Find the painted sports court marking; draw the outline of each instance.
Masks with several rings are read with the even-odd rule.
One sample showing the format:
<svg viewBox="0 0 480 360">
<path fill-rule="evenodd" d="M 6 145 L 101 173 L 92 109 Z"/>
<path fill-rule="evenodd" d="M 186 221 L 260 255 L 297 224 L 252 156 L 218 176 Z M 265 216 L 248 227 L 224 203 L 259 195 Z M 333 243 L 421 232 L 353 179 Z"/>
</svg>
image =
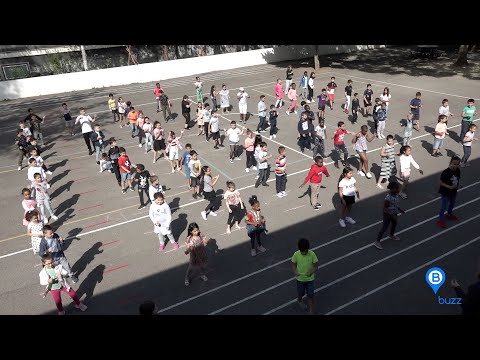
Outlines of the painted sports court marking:
<svg viewBox="0 0 480 360">
<path fill-rule="evenodd" d="M 120 241 L 118 240 L 113 240 L 115 241 L 111 241 L 106 243 L 101 243 L 101 245 L 99 247 L 110 245 L 114 243 L 116 243 Z"/>
<path fill-rule="evenodd" d="M 110 228 L 126 224 L 135 221 L 141 220 L 149 216 L 147 215 L 122 222 L 99 229 L 94 231 L 95 232 L 109 229 Z M 80 219 L 69 222 L 64 224 L 69 224 L 95 217 L 120 211 L 129 208 L 136 206 L 137 205 L 131 205 L 133 206 L 126 207 L 108 212 L 92 216 L 84 219 Z M 1 260 L 4 257 L 12 256 L 25 251 L 31 250 L 31 248 L 23 250 L 1 256 L 0 257 Z M 11 240 L 21 237 L 26 236 L 25 234 L 21 234 L 6 239 L 0 240 L 0 243 Z M 178 209 L 198 203 L 204 200 L 202 199 L 195 201 L 180 206 Z M 302 173 L 307 172 L 311 169 L 310 168 L 302 170 L 289 174 L 289 176 L 296 175 Z M 426 136 L 432 136 L 428 133 L 411 138 L 410 141 L 425 137 Z M 237 189 L 240 191 L 254 187 L 254 184 Z M 368 153 L 380 150 L 382 147 L 370 150 L 366 151 Z M 452 126 L 447 129 L 455 128 L 461 126 L 461 124 L 457 124 Z M 335 163 L 332 161 L 328 163 L 324 163 L 325 166 Z M 269 182 L 275 181 L 275 179 L 270 179 L 266 181 Z M 88 232 L 82 235 L 86 235 L 92 232 Z M 394 143 L 394 145 L 399 145 L 399 143 Z M 478 121 L 479 119 L 475 119 L 474 122 Z M 353 156 L 358 157 L 358 154 Z M 166 196 L 169 197 L 170 195 Z"/>
<path fill-rule="evenodd" d="M 162 309 L 158 312 L 163 312 L 168 310 L 179 306 L 216 291 L 263 272 L 286 262 L 292 259 L 289 257 L 285 259 L 277 262 L 268 266 L 255 271 L 251 273 L 230 281 L 215 288 L 209 290 L 205 292 L 194 296 L 170 306 Z M 383 219 L 370 224 L 360 229 L 350 232 L 311 249 L 313 251 L 331 244 L 341 240 L 345 238 L 350 237 L 356 234 L 369 229 L 383 223 Z M 433 202 L 437 201 L 441 198 L 438 197 L 429 201 L 416 206 L 407 210 L 406 213 L 412 212 L 420 208 Z M 461 191 L 471 187 L 480 184 L 480 181 L 477 181 L 458 190 Z M 371 243 L 367 246 L 373 246 Z M 287 280 L 290 281 L 291 279 Z"/>
<path fill-rule="evenodd" d="M 218 314 L 218 313 L 261 295 L 295 280 L 293 277 L 271 286 L 270 287 L 219 309 L 209 314 L 210 315 Z M 373 246 L 373 242 L 364 246 L 325 263 L 318 267 L 319 269 L 324 268 L 332 264 Z M 398 235 L 420 226 L 437 218 L 439 213 L 429 218 L 395 233 Z M 319 291 L 337 283 L 359 272 L 357 271 L 347 276 L 332 282 L 318 289 Z M 294 303 L 295 299 L 283 304 L 273 310 L 266 313 L 263 315 L 267 315 L 282 308 Z M 480 199 L 480 196 L 454 208 L 458 209 L 468 205 Z M 329 245 L 333 242 L 331 241 L 314 248 L 312 250 Z M 429 239 L 433 238 L 442 234 L 444 232 L 440 232 L 430 237 Z M 413 246 L 406 248 L 407 250 L 424 242 L 420 242 Z M 367 269 L 374 265 L 371 264 L 361 269 Z M 380 240 L 383 241 L 389 239 L 387 236 Z M 458 224 L 447 229 L 449 230 L 458 226 Z M 406 250 L 405 249 L 395 254 L 399 254 Z M 291 259 L 286 259 L 285 262 Z M 385 260 L 386 258 L 384 258 L 381 262 Z M 480 217 L 479 213 L 477 217 Z M 467 220 L 471 222 L 471 219 Z M 393 257 L 391 256 L 387 258 Z M 380 262 L 376 262 L 375 264 Z"/>
<path fill-rule="evenodd" d="M 479 236 L 463 244 L 432 260 L 425 263 L 406 273 L 362 295 L 349 302 L 342 305 L 326 313 L 325 315 L 330 315 L 351 305 L 379 291 L 387 287 L 420 270 L 460 250 L 472 244 L 480 239 L 480 236 Z"/>
<path fill-rule="evenodd" d="M 124 265 L 114 268 L 110 269 L 108 269 L 104 270 L 103 272 L 104 274 L 107 273 L 111 272 L 124 268 L 128 267 L 128 264 Z"/>
<path fill-rule="evenodd" d="M 103 206 L 103 204 L 98 204 L 96 205 L 95 205 L 83 208 L 77 210 L 78 212 L 88 210 L 93 208 L 97 208 L 98 207 Z"/>
</svg>

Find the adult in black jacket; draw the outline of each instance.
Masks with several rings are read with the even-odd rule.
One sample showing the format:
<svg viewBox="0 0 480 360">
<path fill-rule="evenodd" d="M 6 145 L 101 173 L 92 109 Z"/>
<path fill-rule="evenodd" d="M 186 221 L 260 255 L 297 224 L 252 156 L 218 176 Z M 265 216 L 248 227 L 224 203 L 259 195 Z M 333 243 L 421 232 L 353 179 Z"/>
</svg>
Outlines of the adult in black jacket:
<svg viewBox="0 0 480 360">
<path fill-rule="evenodd" d="M 461 298 L 461 306 L 463 315 L 480 315 L 480 273 L 477 274 L 478 281 L 468 286 L 468 292 L 464 293 L 457 280 L 456 279 L 452 280 L 451 284 L 456 294 L 457 298 Z"/>
</svg>

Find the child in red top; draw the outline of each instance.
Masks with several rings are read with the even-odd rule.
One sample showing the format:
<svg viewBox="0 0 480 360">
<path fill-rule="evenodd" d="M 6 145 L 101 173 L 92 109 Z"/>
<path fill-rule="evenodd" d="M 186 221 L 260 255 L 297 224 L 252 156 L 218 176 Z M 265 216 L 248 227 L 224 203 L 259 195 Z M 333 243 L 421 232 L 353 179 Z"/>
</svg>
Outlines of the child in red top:
<svg viewBox="0 0 480 360">
<path fill-rule="evenodd" d="M 319 210 L 322 205 L 319 203 L 318 198 L 320 186 L 322 179 L 322 174 L 325 174 L 328 178 L 330 175 L 326 167 L 323 163 L 323 158 L 320 156 L 316 156 L 314 160 L 316 162 L 311 167 L 309 172 L 304 181 L 300 186 L 301 189 L 306 183 L 310 181 L 310 196 L 311 204 L 314 210 Z"/>
<path fill-rule="evenodd" d="M 356 134 L 347 130 L 344 122 L 343 121 L 339 121 L 337 125 L 338 127 L 332 138 L 334 141 L 334 145 L 335 149 L 338 154 L 338 158 L 336 158 L 335 161 L 335 167 L 339 168 L 338 163 L 338 159 L 340 157 L 340 153 L 343 153 L 344 157 L 344 161 L 343 159 L 342 164 L 343 166 L 347 166 L 348 152 L 348 151 L 345 145 L 345 142 L 344 138 L 346 134 L 356 135 Z"/>
<path fill-rule="evenodd" d="M 120 155 L 118 159 L 118 162 L 121 178 L 122 195 L 126 193 L 128 187 L 129 187 L 131 191 L 134 191 L 131 180 L 131 172 L 130 174 L 132 164 L 131 163 L 128 156 L 127 157 L 125 148 L 121 147 L 119 148 Z M 125 184 L 129 185 L 128 186 L 126 189 Z"/>
</svg>

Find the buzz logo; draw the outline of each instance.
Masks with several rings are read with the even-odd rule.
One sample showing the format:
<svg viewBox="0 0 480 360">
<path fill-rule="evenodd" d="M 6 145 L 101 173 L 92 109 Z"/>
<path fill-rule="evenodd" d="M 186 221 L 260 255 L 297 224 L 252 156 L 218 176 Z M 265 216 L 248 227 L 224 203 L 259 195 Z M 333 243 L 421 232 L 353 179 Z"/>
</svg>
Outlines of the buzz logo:
<svg viewBox="0 0 480 360">
<path fill-rule="evenodd" d="M 434 267 L 428 270 L 426 274 L 426 281 L 435 293 L 436 294 L 439 289 L 444 283 L 446 279 L 445 273 L 442 269 Z M 443 298 L 438 295 L 438 304 L 445 305 L 461 305 L 461 298 Z"/>
</svg>

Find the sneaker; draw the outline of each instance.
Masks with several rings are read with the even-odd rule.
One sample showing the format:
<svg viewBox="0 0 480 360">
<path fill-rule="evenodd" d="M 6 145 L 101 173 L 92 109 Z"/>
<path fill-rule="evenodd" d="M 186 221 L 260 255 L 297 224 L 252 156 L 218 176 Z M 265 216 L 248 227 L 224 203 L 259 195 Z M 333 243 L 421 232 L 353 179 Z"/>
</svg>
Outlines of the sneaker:
<svg viewBox="0 0 480 360">
<path fill-rule="evenodd" d="M 241 160 L 241 158 L 240 157 L 236 157 L 235 160 Z"/>
<path fill-rule="evenodd" d="M 207 215 L 205 211 L 203 211 L 202 210 L 201 215 L 204 220 L 207 220 Z"/>
<path fill-rule="evenodd" d="M 229 225 L 227 228 L 227 229 L 226 233 L 229 234 L 231 234 L 231 229 Z"/>
<path fill-rule="evenodd" d="M 277 136 L 274 134 L 273 137 L 275 140 Z"/>
<path fill-rule="evenodd" d="M 197 199 L 197 195 L 195 192 L 193 195 L 192 193 L 192 197 L 195 199 Z"/>
<path fill-rule="evenodd" d="M 256 175 L 258 176 L 255 176 L 254 180 L 255 178 L 255 180 L 259 179 L 259 175 Z M 257 187 L 258 187 L 258 186 L 257 185 Z"/>
<path fill-rule="evenodd" d="M 202 275 L 201 277 L 200 275 L 200 280 L 201 278 L 204 282 L 208 281 L 208 279 L 206 275 Z"/>
<path fill-rule="evenodd" d="M 126 189 L 122 189 L 121 193 L 124 194 L 128 191 Z"/>
<path fill-rule="evenodd" d="M 87 310 L 88 308 L 85 304 L 81 303 L 79 305 L 75 305 L 75 308 L 80 309 L 82 312 Z"/>
<path fill-rule="evenodd" d="M 142 144 L 139 144 L 139 148 L 143 147 L 142 146 Z"/>
<path fill-rule="evenodd" d="M 296 114 L 298 114 L 298 112 L 296 111 L 293 112 Z"/>
<path fill-rule="evenodd" d="M 444 220 L 437 220 L 436 223 L 436 225 L 442 228 L 446 228 L 447 226 Z"/>
<path fill-rule="evenodd" d="M 365 175 L 367 179 L 371 179 L 372 178 L 372 174 L 369 172 L 368 171 Z"/>
<path fill-rule="evenodd" d="M 171 169 L 173 170 L 170 172 L 175 173 L 175 169 Z"/>
<path fill-rule="evenodd" d="M 315 103 L 315 100 L 313 99 L 312 98 L 311 103 Z"/>
<path fill-rule="evenodd" d="M 52 175 L 52 173 L 49 169 L 47 172 L 46 170 L 46 174 L 51 175 Z"/>
<path fill-rule="evenodd" d="M 268 187 L 270 186 L 266 183 L 265 184 L 261 184 L 263 185 L 261 186 Z"/>
<path fill-rule="evenodd" d="M 287 196 L 287 195 L 286 191 L 282 191 L 283 196 Z"/>
<path fill-rule="evenodd" d="M 383 250 L 383 247 L 379 241 L 375 241 L 373 244 L 377 249 L 382 250 Z"/>
<path fill-rule="evenodd" d="M 19 171 L 23 170 L 22 169 L 22 167 L 20 166 L 16 169 Z"/>
<path fill-rule="evenodd" d="M 400 239 L 401 238 L 395 235 L 392 236 L 390 236 L 388 237 L 392 240 L 399 241 Z"/>
<path fill-rule="evenodd" d="M 256 168 L 258 167 L 254 166 L 253 165 L 252 170 L 256 170 L 255 171 L 258 169 Z"/>
<path fill-rule="evenodd" d="M 400 192 L 399 195 L 402 199 L 407 199 L 408 197 L 406 193 L 402 192 Z"/>
<path fill-rule="evenodd" d="M 74 284 L 78 282 L 78 280 L 79 280 L 77 276 L 73 275 L 71 275 L 70 278 L 71 280 Z"/>
<path fill-rule="evenodd" d="M 364 177 L 365 177 L 365 173 L 362 171 L 357 171 L 357 175 Z"/>
<path fill-rule="evenodd" d="M 316 205 L 312 208 L 315 210 L 320 210 L 320 207 Z"/>
<path fill-rule="evenodd" d="M 466 167 L 466 164 L 465 163 L 461 163 L 460 166 L 462 168 Z M 20 171 L 20 168 L 19 169 Z"/>
<path fill-rule="evenodd" d="M 147 205 L 140 205 L 138 208 L 138 210 L 142 209 Z"/>
<path fill-rule="evenodd" d="M 340 227 L 345 228 L 346 226 L 345 220 L 341 219 L 339 219 L 339 223 Z"/>
<path fill-rule="evenodd" d="M 185 283 L 184 281 L 185 286 L 189 286 L 190 284 L 189 280 L 187 279 L 185 279 Z"/>
<path fill-rule="evenodd" d="M 52 215 L 51 218 L 52 219 L 55 221 L 59 220 L 58 219 L 58 217 L 54 215 Z"/>
<path fill-rule="evenodd" d="M 258 249 L 260 252 L 265 252 L 267 249 L 262 246 L 259 246 Z"/>
<path fill-rule="evenodd" d="M 131 191 L 135 191 L 133 186 L 131 186 L 130 189 Z"/>
<path fill-rule="evenodd" d="M 163 244 L 162 243 L 159 247 L 159 251 L 163 251 L 165 249 L 165 245 Z"/>
<path fill-rule="evenodd" d="M 381 189 L 384 189 L 384 187 L 380 184 L 377 183 L 376 186 Z"/>
<path fill-rule="evenodd" d="M 273 136 L 271 135 L 270 134 L 269 139 L 272 140 Z"/>
<path fill-rule="evenodd" d="M 254 257 L 258 254 L 257 253 L 255 249 L 251 249 L 251 256 Z"/>
<path fill-rule="evenodd" d="M 233 159 L 230 159 L 230 163 L 234 163 Z"/>
<path fill-rule="evenodd" d="M 60 311 L 59 310 L 58 315 L 65 315 L 65 311 Z"/>
<path fill-rule="evenodd" d="M 284 196 L 282 192 L 281 192 L 280 192 L 275 195 L 279 198 L 285 197 Z"/>
<path fill-rule="evenodd" d="M 212 148 L 217 149 L 218 149 L 220 148 L 216 145 Z"/>
<path fill-rule="evenodd" d="M 351 217 L 347 217 L 345 218 L 346 222 L 348 222 L 349 224 L 353 224 L 352 225 L 356 223 L 356 221 L 354 221 Z"/>
<path fill-rule="evenodd" d="M 317 202 L 315 206 L 319 207 L 320 209 L 322 207 L 321 203 L 319 203 Z"/>
<path fill-rule="evenodd" d="M 246 168 L 245 171 L 246 172 L 248 173 L 250 170 L 249 168 Z"/>
<path fill-rule="evenodd" d="M 287 113 L 285 114 L 290 115 L 290 112 L 288 111 L 285 112 Z"/>
<path fill-rule="evenodd" d="M 297 299 L 297 303 L 302 310 L 306 311 L 308 310 L 308 306 L 302 301 L 298 301 Z"/>
<path fill-rule="evenodd" d="M 348 166 L 346 165 L 348 164 L 344 161 L 341 162 L 344 167 Z"/>
<path fill-rule="evenodd" d="M 45 225 L 48 224 L 48 220 L 46 217 L 43 221 L 43 222 Z"/>
<path fill-rule="evenodd" d="M 177 242 L 172 242 L 172 245 L 175 250 L 179 248 L 179 246 Z"/>
<path fill-rule="evenodd" d="M 211 212 L 209 214 L 216 217 L 218 214 L 213 211 L 209 211 Z"/>
<path fill-rule="evenodd" d="M 458 221 L 459 219 L 456 215 L 452 214 L 447 214 L 446 217 L 447 219 L 455 221 Z"/>
<path fill-rule="evenodd" d="M 307 99 L 306 102 L 306 103 L 310 104 L 311 102 L 311 101 Z"/>
</svg>

